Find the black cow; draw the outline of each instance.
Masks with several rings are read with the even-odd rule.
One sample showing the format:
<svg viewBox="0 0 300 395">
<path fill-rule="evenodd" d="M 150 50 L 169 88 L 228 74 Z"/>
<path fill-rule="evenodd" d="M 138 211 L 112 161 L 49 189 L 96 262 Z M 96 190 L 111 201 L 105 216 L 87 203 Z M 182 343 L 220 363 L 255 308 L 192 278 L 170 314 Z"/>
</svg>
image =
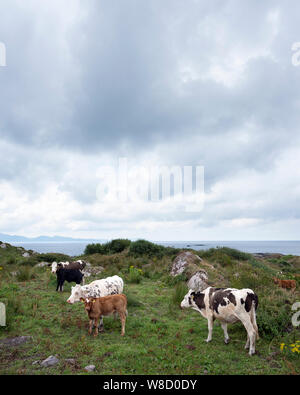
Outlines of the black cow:
<svg viewBox="0 0 300 395">
<path fill-rule="evenodd" d="M 60 268 L 56 271 L 57 279 L 57 286 L 56 291 L 58 291 L 58 288 L 62 293 L 63 289 L 63 285 L 65 281 L 71 282 L 75 282 L 76 284 L 80 284 L 82 281 L 84 275 L 82 273 L 79 269 L 70 269 Z"/>
</svg>

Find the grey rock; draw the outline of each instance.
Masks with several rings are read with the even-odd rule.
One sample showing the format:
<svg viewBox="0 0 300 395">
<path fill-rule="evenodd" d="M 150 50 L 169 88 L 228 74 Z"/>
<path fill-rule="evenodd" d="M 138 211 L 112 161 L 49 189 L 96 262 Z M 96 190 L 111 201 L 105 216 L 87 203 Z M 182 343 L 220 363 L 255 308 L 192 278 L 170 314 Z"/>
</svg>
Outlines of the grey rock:
<svg viewBox="0 0 300 395">
<path fill-rule="evenodd" d="M 199 256 L 191 252 L 181 252 L 174 260 L 172 266 L 171 273 L 169 273 L 173 276 L 176 276 L 184 272 L 185 269 L 187 265 L 192 264 L 196 264 L 196 265 L 201 262 L 201 260 Z"/>
<path fill-rule="evenodd" d="M 7 247 L 5 243 L 1 243 L 0 246 L 1 248 L 5 249 Z"/>
<path fill-rule="evenodd" d="M 32 336 L 21 336 L 13 338 L 8 338 L 0 340 L 0 347 L 10 347 L 22 345 L 28 341 L 32 340 Z"/>
<path fill-rule="evenodd" d="M 41 362 L 41 366 L 46 367 L 53 366 L 57 364 L 58 362 L 59 364 L 59 360 L 56 356 L 52 356 L 52 355 L 48 357 L 48 358 Z"/>
<path fill-rule="evenodd" d="M 48 265 L 50 263 L 48 262 L 41 262 L 37 264 L 36 263 L 35 267 L 44 267 Z"/>
<path fill-rule="evenodd" d="M 66 362 L 70 364 L 75 365 L 76 363 L 75 359 L 71 358 L 67 358 L 69 359 L 65 359 L 65 363 Z"/>
<path fill-rule="evenodd" d="M 208 282 L 208 276 L 206 271 L 202 269 L 199 270 L 199 271 L 192 275 L 192 276 L 187 283 L 188 288 L 191 289 L 192 289 L 197 292 L 200 291 L 202 291 L 208 287 L 207 280 Z"/>
<path fill-rule="evenodd" d="M 95 365 L 89 365 L 85 367 L 84 370 L 88 371 L 89 372 L 96 370 L 95 369 Z"/>
<path fill-rule="evenodd" d="M 27 252 L 26 252 L 21 255 L 24 257 L 30 257 L 30 254 Z"/>
</svg>

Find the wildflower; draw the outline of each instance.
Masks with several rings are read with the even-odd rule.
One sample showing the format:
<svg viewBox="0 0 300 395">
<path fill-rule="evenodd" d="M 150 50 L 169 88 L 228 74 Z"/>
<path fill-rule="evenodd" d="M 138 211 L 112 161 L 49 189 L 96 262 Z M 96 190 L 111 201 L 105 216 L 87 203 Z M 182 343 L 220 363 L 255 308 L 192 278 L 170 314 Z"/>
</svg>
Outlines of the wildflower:
<svg viewBox="0 0 300 395">
<path fill-rule="evenodd" d="M 281 343 L 280 348 L 280 349 L 282 352 L 285 346 L 285 343 Z"/>
</svg>

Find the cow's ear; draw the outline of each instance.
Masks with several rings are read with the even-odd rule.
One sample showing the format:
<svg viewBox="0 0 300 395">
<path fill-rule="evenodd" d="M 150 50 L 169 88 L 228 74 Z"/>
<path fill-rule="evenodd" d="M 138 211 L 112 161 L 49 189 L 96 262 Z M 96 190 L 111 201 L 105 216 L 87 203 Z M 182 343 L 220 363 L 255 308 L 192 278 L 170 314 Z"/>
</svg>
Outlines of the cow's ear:
<svg viewBox="0 0 300 395">
<path fill-rule="evenodd" d="M 84 298 L 80 298 L 80 301 L 85 302 L 85 299 Z"/>
</svg>

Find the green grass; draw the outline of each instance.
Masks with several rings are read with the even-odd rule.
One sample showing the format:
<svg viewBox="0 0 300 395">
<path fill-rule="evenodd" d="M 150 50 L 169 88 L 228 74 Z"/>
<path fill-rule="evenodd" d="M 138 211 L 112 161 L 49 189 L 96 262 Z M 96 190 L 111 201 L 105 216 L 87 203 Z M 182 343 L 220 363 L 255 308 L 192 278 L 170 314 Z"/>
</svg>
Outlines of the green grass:
<svg viewBox="0 0 300 395">
<path fill-rule="evenodd" d="M 32 276 L 25 279 L 10 275 L 11 271 L 21 269 L 17 264 L 0 264 L 3 268 L 0 272 L 0 298 L 7 306 L 7 327 L 0 327 L 0 340 L 9 337 L 28 335 L 33 337 L 32 341 L 16 348 L 1 349 L 0 358 L 0 374 L 177 374 L 295 374 L 300 374 L 300 355 L 287 347 L 280 352 L 280 345 L 284 343 L 288 345 L 300 340 L 299 331 L 290 325 L 292 315 L 291 304 L 300 298 L 298 290 L 294 295 L 273 285 L 272 276 L 277 270 L 276 263 L 268 264 L 268 271 L 263 268 L 264 263 L 254 264 L 250 261 L 240 260 L 231 257 L 231 264 L 227 267 L 222 259 L 218 261 L 209 260 L 210 266 L 203 266 L 216 286 L 251 287 L 258 293 L 260 302 L 257 314 L 257 319 L 261 337 L 256 346 L 257 354 L 250 357 L 244 347 L 246 340 L 246 332 L 241 323 L 229 325 L 228 330 L 231 340 L 227 346 L 223 340 L 223 332 L 219 324 L 215 323 L 212 342 L 208 344 L 204 341 L 207 336 L 207 321 L 192 309 L 182 310 L 178 306 L 187 289 L 184 281 L 170 281 L 169 272 L 171 260 L 166 258 L 158 259 L 134 258 L 125 254 L 111 256 L 95 255 L 85 258 L 95 265 L 102 265 L 105 269 L 101 277 L 118 273 L 125 281 L 124 293 L 128 296 L 128 313 L 125 336 L 121 338 L 121 324 L 111 316 L 103 318 L 105 331 L 96 338 L 88 336 L 88 318 L 81 302 L 70 306 L 66 301 L 70 294 L 71 284 L 66 283 L 63 293 L 56 292 L 56 279 L 47 268 L 30 268 Z M 31 364 L 37 360 L 42 360 L 51 355 L 57 355 L 61 362 L 54 367 L 46 368 Z M 130 266 L 143 268 L 139 282 L 130 282 Z M 89 364 L 97 366 L 95 372 L 87 373 L 82 369 Z M 65 363 L 66 358 L 73 358 L 77 361 L 75 366 Z M 89 277 L 88 282 L 96 279 Z"/>
</svg>

